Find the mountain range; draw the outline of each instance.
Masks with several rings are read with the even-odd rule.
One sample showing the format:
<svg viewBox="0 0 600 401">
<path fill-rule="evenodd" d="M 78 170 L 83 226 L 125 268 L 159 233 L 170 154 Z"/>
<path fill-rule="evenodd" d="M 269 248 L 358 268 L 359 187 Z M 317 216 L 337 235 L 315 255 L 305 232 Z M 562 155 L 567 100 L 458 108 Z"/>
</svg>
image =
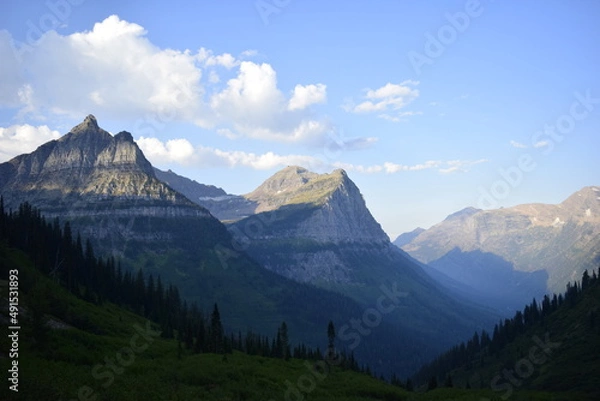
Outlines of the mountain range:
<svg viewBox="0 0 600 401">
<path fill-rule="evenodd" d="M 494 313 L 461 301 L 441 290 L 441 286 L 429 277 L 418 262 L 392 244 L 380 225 L 371 215 L 359 190 L 345 172 L 340 169 L 328 174 L 318 174 L 298 166 L 288 166 L 270 177 L 253 191 L 244 195 L 232 195 L 195 199 L 198 204 L 208 208 L 214 214 L 221 217 L 236 241 L 237 248 L 246 252 L 267 269 L 298 282 L 306 283 L 345 295 L 366 306 L 370 306 L 380 295 L 382 285 L 393 285 L 406 295 L 402 302 L 403 312 L 390 317 L 390 321 L 400 326 L 403 331 L 410 332 L 416 329 L 428 338 L 437 338 L 439 330 L 428 322 L 442 322 L 449 330 L 446 335 L 459 337 L 465 334 L 461 328 L 485 323 L 493 319 Z"/>
<path fill-rule="evenodd" d="M 28 201 L 48 218 L 59 218 L 85 239 L 89 238 L 98 253 L 116 257 L 126 270 L 141 269 L 179 287 L 182 295 L 206 308 L 217 302 L 228 319 L 225 323 L 230 329 L 272 332 L 285 320 L 297 339 L 317 345 L 330 319 L 336 323 L 342 343 L 378 372 L 406 374 L 473 331 L 494 321 L 495 315 L 484 309 L 461 301 L 448 293 L 425 273 L 418 263 L 393 245 L 369 212 L 358 189 L 343 170 L 321 175 L 296 167 L 285 168 L 247 196 L 223 195 L 221 191 L 153 168 L 128 132 L 123 131 L 113 136 L 99 126 L 94 116 L 90 116 L 59 139 L 48 142 L 29 154 L 20 155 L 0 165 L 0 191 L 6 208 L 16 210 L 21 202 Z M 220 206 L 206 209 L 201 203 Z M 389 296 L 393 304 L 381 303 Z M 220 216 L 227 226 L 213 216 Z"/>
<path fill-rule="evenodd" d="M 534 203 L 492 210 L 467 208 L 449 216 L 443 221 L 426 230 L 421 230 L 401 236 L 394 242 L 413 257 L 436 271 L 429 271 L 448 286 L 458 283 L 484 292 L 498 304 L 501 299 L 510 300 L 511 309 L 546 293 L 557 293 L 564 290 L 565 283 L 576 280 L 587 269 L 594 269 L 600 262 L 600 187 L 584 187 L 557 205 Z"/>
</svg>

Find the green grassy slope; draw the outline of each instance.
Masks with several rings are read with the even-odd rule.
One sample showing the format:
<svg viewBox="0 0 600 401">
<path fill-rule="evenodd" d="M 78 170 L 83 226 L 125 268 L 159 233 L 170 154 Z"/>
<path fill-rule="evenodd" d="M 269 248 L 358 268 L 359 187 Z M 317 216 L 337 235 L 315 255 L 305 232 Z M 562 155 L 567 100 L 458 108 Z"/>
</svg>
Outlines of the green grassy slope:
<svg viewBox="0 0 600 401">
<path fill-rule="evenodd" d="M 493 350 L 489 347 L 484 348 L 465 363 L 456 364 L 448 359 L 444 362 L 448 368 L 429 368 L 419 372 L 420 380 L 424 380 L 425 376 L 438 375 L 438 380 L 451 375 L 454 385 L 461 387 L 469 386 L 474 387 L 492 388 L 497 395 L 509 397 L 517 390 L 524 389 L 560 392 L 568 391 L 573 393 L 574 398 L 578 393 L 582 399 L 596 400 L 600 399 L 600 379 L 597 374 L 600 370 L 600 280 L 595 279 L 584 290 L 573 291 L 571 296 L 565 296 L 565 300 L 556 310 L 540 318 L 500 349 Z"/>
<path fill-rule="evenodd" d="M 94 400 L 98 401 L 209 400 L 462 400 L 500 399 L 487 390 L 438 389 L 424 394 L 412 393 L 362 374 L 334 367 L 330 370 L 323 370 L 324 362 L 310 362 L 294 359 L 287 361 L 235 352 L 224 356 L 215 354 L 191 354 L 184 350 L 180 351 L 176 341 L 163 339 L 154 332 L 155 327 L 141 317 L 109 303 L 98 306 L 77 298 L 33 268 L 30 260 L 20 252 L 0 246 L 0 263 L 4 277 L 8 269 L 19 268 L 21 331 L 19 349 L 19 393 L 9 391 L 6 382 L 0 389 L 0 400 Z M 45 309 L 45 320 L 50 320 L 53 329 L 46 328 L 44 336 L 36 333 L 32 320 L 32 310 Z M 0 346 L 3 351 L 0 358 L 2 372 L 7 372 L 10 361 L 4 351 L 11 348 L 7 336 L 1 336 Z M 4 307 L 7 299 L 7 281 L 2 281 L 0 298 Z M 536 400 L 556 400 L 555 395 L 535 393 Z M 514 395 L 515 400 L 531 399 L 529 392 Z M 5 321 L 7 308 L 3 307 L 0 317 Z"/>
</svg>

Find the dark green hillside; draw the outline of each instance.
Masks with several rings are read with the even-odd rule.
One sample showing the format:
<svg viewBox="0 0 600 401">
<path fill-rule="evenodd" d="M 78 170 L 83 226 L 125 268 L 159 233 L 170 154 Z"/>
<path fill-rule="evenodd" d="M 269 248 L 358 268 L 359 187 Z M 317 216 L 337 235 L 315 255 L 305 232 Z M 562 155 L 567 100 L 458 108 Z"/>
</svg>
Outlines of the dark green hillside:
<svg viewBox="0 0 600 401">
<path fill-rule="evenodd" d="M 254 264 L 248 265 L 248 258 L 232 259 L 227 268 L 206 268 L 199 273 L 206 279 L 195 282 L 187 281 L 189 288 L 202 288 L 192 297 L 187 297 L 187 303 L 197 301 L 198 309 L 206 311 L 217 302 L 224 317 L 223 324 L 227 330 L 245 333 L 250 330 L 263 335 L 275 333 L 283 321 L 287 322 L 291 342 L 302 342 L 313 347 L 322 346 L 324 329 L 330 320 L 350 337 L 339 336 L 335 345 L 349 354 L 353 352 L 362 363 L 368 364 L 375 373 L 389 375 L 393 372 L 405 376 L 414 368 L 433 356 L 433 350 L 426 348 L 426 342 L 413 333 L 402 332 L 382 319 L 379 325 L 358 336 L 358 329 L 349 328 L 351 320 L 363 318 L 364 308 L 344 296 L 285 279 Z M 149 282 L 153 270 L 149 268 L 132 272 L 120 266 L 113 258 L 96 260 L 89 244 L 73 234 L 68 222 L 61 228 L 58 219 L 49 224 L 29 204 L 23 204 L 16 213 L 2 215 L 0 234 L 9 245 L 30 253 L 35 264 L 45 273 L 63 282 L 70 291 L 89 300 L 97 302 L 108 301 L 123 305 L 149 318 L 158 319 L 165 331 L 170 332 L 181 326 L 180 318 L 185 315 L 181 304 L 186 292 L 172 286 L 168 276 L 160 276 L 165 295 L 152 295 L 165 301 L 158 308 L 138 302 L 144 293 L 158 294 L 158 276 L 154 275 L 152 287 Z M 171 270 L 180 270 L 184 264 L 172 262 Z M 191 328 L 193 336 L 198 328 Z"/>
<path fill-rule="evenodd" d="M 220 400 L 347 400 L 354 401 L 381 400 L 450 400 L 479 401 L 483 398 L 499 400 L 491 391 L 479 390 L 439 389 L 422 394 L 410 392 L 375 379 L 365 374 L 335 366 L 330 370 L 322 370 L 325 363 L 313 354 L 312 361 L 294 357 L 287 360 L 275 354 L 259 355 L 269 346 L 244 338 L 244 351 L 223 349 L 220 353 L 195 349 L 195 344 L 188 348 L 184 333 L 182 342 L 170 338 L 160 325 L 132 311 L 137 305 L 136 300 L 126 301 L 127 297 L 136 294 L 111 294 L 110 286 L 102 287 L 101 283 L 78 284 L 78 290 L 65 291 L 69 281 L 62 275 L 47 276 L 43 271 L 43 256 L 37 246 L 23 252 L 6 246 L 6 236 L 0 243 L 0 265 L 3 279 L 0 284 L 1 321 L 7 323 L 7 272 L 17 268 L 19 279 L 20 329 L 19 336 L 19 372 L 18 393 L 9 390 L 6 384 L 0 388 L 0 399 L 14 401 L 92 400 L 97 401 Z M 7 373 L 11 360 L 4 351 L 0 356 L 1 370 Z M 100 264 L 97 279 L 110 275 L 110 264 Z M 548 401 L 557 399 L 553 395 L 536 393 L 535 400 Z M 1 336 L 0 343 L 1 350 L 10 350 L 9 337 Z M 99 298 L 123 295 L 120 302 L 126 307 Z M 532 393 L 514 394 L 514 400 L 531 400 Z M 153 300 L 147 292 L 136 299 L 144 305 Z M 6 229 L 6 219 L 0 219 L 0 228 Z M 322 343 L 326 344 L 325 327 L 322 328 Z M 212 317 L 206 320 L 208 327 L 213 327 Z M 150 304 L 145 313 L 155 310 Z M 45 238 L 52 243 L 52 236 Z M 81 293 L 76 297 L 72 291 Z"/>
<path fill-rule="evenodd" d="M 434 362 L 422 368 L 415 377 L 416 382 L 427 383 L 433 376 L 441 383 L 450 377 L 455 386 L 462 387 L 492 388 L 496 394 L 509 395 L 518 389 L 527 389 L 562 392 L 569 391 L 582 394 L 588 399 L 600 400 L 600 380 L 597 374 L 600 370 L 600 279 L 595 271 L 590 274 L 585 270 L 581 282 L 567 285 L 566 293 L 551 298 L 545 297 L 539 305 L 535 300 L 522 311 L 517 312 L 513 318 L 505 320 L 496 325 L 493 333 L 476 333 L 471 340 L 438 357 Z"/>
</svg>

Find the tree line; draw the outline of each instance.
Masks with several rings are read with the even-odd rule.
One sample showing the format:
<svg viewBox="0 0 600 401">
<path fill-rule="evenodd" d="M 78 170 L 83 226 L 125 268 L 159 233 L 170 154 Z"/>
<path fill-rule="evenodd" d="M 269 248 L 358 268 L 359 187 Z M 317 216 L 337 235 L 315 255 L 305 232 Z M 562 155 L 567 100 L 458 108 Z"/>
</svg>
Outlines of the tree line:
<svg viewBox="0 0 600 401">
<path fill-rule="evenodd" d="M 230 353 L 235 350 L 252 355 L 286 359 L 293 358 L 312 360 L 323 359 L 323 354 L 319 347 L 314 348 L 302 343 L 291 346 L 286 322 L 282 322 L 272 337 L 251 331 L 225 334 L 218 306 L 215 302 L 211 313 L 206 313 L 195 303 L 189 303 L 181 297 L 176 286 L 163 283 L 160 276 L 145 275 L 141 269 L 134 272 L 124 269 L 114 257 L 97 257 L 88 238 L 85 242 L 79 234 L 74 235 L 68 221 L 61 226 L 58 217 L 48 222 L 40 211 L 27 202 L 21 204 L 16 211 L 6 211 L 3 200 L 0 196 L 0 244 L 21 250 L 29 256 L 35 268 L 79 298 L 97 305 L 110 302 L 142 316 L 159 325 L 162 337 L 177 340 L 179 345 L 179 356 L 183 356 L 183 348 L 192 353 Z M 342 361 L 340 367 L 368 373 L 368 367 L 360 367 L 353 354 L 348 355 L 343 350 L 339 354 Z M 328 352 L 334 352 L 335 329 L 331 321 L 327 328 Z M 85 319 L 73 316 L 74 325 L 86 330 Z M 41 297 L 36 297 L 36 302 L 49 302 Z"/>
<path fill-rule="evenodd" d="M 492 334 L 484 330 L 477 332 L 467 341 L 455 346 L 421 368 L 414 376 L 414 380 L 419 383 L 427 383 L 428 388 L 435 388 L 443 379 L 446 386 L 452 387 L 452 379 L 447 373 L 464 365 L 466 370 L 483 366 L 485 356 L 493 356 L 498 357 L 501 352 L 520 335 L 536 325 L 545 323 L 546 319 L 560 308 L 573 308 L 579 301 L 586 290 L 600 282 L 600 267 L 597 272 L 593 270 L 591 275 L 585 269 L 580 282 L 567 283 L 564 294 L 549 296 L 545 295 L 539 304 L 534 297 L 530 304 L 526 305 L 522 311 L 517 311 L 512 318 L 501 320 L 495 325 Z M 590 311 L 586 323 L 589 329 L 597 329 L 599 325 L 596 311 Z"/>
</svg>

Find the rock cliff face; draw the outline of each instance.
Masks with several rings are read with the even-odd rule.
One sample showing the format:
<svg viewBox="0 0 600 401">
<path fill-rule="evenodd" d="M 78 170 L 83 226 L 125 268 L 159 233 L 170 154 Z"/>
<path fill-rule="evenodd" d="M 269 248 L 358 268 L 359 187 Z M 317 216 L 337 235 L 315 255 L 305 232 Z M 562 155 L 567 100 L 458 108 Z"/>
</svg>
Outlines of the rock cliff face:
<svg viewBox="0 0 600 401">
<path fill-rule="evenodd" d="M 244 198 L 256 203 L 255 213 L 267 213 L 278 229 L 270 235 L 275 235 L 279 238 L 313 240 L 322 243 L 357 243 L 384 244 L 390 242 L 388 237 L 370 213 L 359 190 L 343 170 L 336 170 L 329 174 L 316 174 L 300 167 L 288 167 L 277 173 Z"/>
<path fill-rule="evenodd" d="M 378 275 L 368 271 L 372 265 L 382 265 L 381 261 L 376 263 L 384 254 L 385 264 L 395 264 L 400 256 L 392 249 L 388 237 L 370 213 L 358 188 L 343 170 L 339 169 L 327 174 L 318 174 L 297 166 L 289 166 L 274 174 L 253 191 L 245 195 L 222 195 L 202 197 L 194 197 L 194 201 L 210 210 L 212 214 L 227 224 L 240 249 L 247 251 L 266 268 L 284 276 L 300 282 L 320 283 L 325 286 L 342 284 L 357 285 L 366 277 Z M 171 180 L 171 185 L 180 192 L 184 189 L 182 180 Z"/>
<path fill-rule="evenodd" d="M 562 203 L 556 205 L 540 204 L 528 204 L 494 210 L 481 210 L 470 208 L 454 214 L 442 222 L 421 233 L 401 248 L 417 259 L 443 270 L 452 266 L 443 263 L 449 253 L 453 251 L 453 264 L 457 265 L 457 250 L 464 255 L 477 251 L 495 254 L 513 266 L 516 271 L 527 272 L 545 271 L 548 276 L 547 287 L 549 291 L 562 292 L 567 281 L 579 279 L 584 269 L 597 267 L 600 259 L 600 187 L 586 187 L 572 195 Z M 464 261 L 464 264 L 473 264 L 473 261 Z"/>
<path fill-rule="evenodd" d="M 235 232 L 251 230 L 256 221 L 260 221 L 261 229 L 267 237 L 311 240 L 330 243 L 376 243 L 381 244 L 389 242 L 388 237 L 370 213 L 358 188 L 350 179 L 344 170 L 336 170 L 329 174 L 318 174 L 297 166 L 289 166 L 273 175 L 252 192 L 245 195 L 231 195 L 197 198 L 193 200 L 206 208 L 223 222 L 232 223 Z M 183 190 L 179 185 L 173 185 L 179 191 Z"/>
<path fill-rule="evenodd" d="M 168 247 L 170 241 L 177 241 L 173 232 L 158 222 L 162 219 L 197 218 L 202 225 L 212 218 L 207 210 L 195 204 L 156 178 L 153 168 L 135 143 L 131 134 L 124 131 L 114 136 L 99 127 L 95 117 L 90 114 L 85 120 L 59 139 L 46 143 L 31 153 L 18 156 L 7 162 L 0 164 L 0 191 L 8 208 L 16 208 L 22 201 L 28 201 L 38 208 L 49 218 L 58 217 L 71 219 L 72 227 L 85 236 L 90 236 L 100 250 L 108 250 L 121 256 L 137 241 L 145 241 L 151 237 L 163 242 L 160 247 Z M 208 225 L 218 225 L 217 220 Z M 147 233 L 151 227 L 154 233 Z"/>
<path fill-rule="evenodd" d="M 242 196 L 247 206 L 243 213 L 253 213 L 233 221 L 227 226 L 241 247 L 268 269 L 296 281 L 313 283 L 327 287 L 364 285 L 365 280 L 388 277 L 387 267 L 396 264 L 410 265 L 417 275 L 421 273 L 419 268 L 409 263 L 393 250 L 388 237 L 370 213 L 358 188 L 343 170 L 336 170 L 328 174 L 317 174 L 297 166 L 290 166 L 276 173 L 252 192 Z"/>
</svg>

